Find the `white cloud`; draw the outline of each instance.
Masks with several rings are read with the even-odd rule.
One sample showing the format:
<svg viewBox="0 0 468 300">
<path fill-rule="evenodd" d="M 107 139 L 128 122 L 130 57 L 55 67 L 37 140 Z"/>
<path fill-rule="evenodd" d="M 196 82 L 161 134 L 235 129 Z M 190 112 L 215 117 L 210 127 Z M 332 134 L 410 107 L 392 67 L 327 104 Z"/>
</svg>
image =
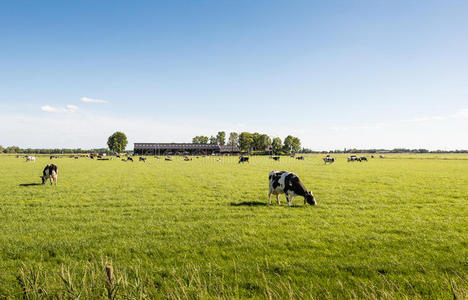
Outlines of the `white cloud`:
<svg viewBox="0 0 468 300">
<path fill-rule="evenodd" d="M 95 99 L 86 97 L 82 97 L 80 100 L 83 102 L 88 103 L 108 103 L 108 101 L 99 99 Z"/>
<path fill-rule="evenodd" d="M 55 107 L 48 105 L 46 105 L 41 107 L 41 110 L 45 112 L 58 113 L 73 113 L 78 111 L 79 109 L 79 107 L 74 105 L 68 105 L 64 108 L 60 107 Z"/>
<path fill-rule="evenodd" d="M 42 111 L 47 112 L 55 112 L 53 113 L 59 112 L 59 109 L 58 108 L 47 105 L 43 106 L 41 108 Z"/>
</svg>

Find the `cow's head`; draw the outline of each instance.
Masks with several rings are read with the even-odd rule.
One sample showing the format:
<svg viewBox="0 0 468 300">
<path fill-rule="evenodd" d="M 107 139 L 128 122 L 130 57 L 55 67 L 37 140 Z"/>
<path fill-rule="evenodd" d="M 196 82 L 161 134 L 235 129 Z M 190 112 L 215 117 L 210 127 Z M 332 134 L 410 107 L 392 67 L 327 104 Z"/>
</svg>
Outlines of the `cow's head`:
<svg viewBox="0 0 468 300">
<path fill-rule="evenodd" d="M 47 179 L 47 176 L 40 176 L 40 177 L 42 180 L 42 184 L 45 184 Z"/>
<path fill-rule="evenodd" d="M 316 205 L 316 202 L 314 197 L 312 193 L 312 191 L 308 191 L 310 192 L 307 192 L 305 196 L 305 200 L 306 200 L 308 204 L 312 205 Z"/>
</svg>

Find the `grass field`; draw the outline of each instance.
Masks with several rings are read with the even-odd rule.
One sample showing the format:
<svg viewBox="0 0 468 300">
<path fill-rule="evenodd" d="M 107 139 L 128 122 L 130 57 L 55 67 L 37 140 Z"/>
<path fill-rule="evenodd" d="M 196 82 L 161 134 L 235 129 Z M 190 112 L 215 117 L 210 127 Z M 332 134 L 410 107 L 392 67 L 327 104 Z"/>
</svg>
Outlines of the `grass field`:
<svg viewBox="0 0 468 300">
<path fill-rule="evenodd" d="M 235 157 L 222 158 L 220 163 L 210 156 L 185 162 L 178 158 L 171 162 L 149 157 L 147 163 L 63 158 L 52 161 L 59 166 L 58 186 L 39 185 L 42 169 L 50 160 L 44 157 L 33 163 L 7 156 L 0 157 L 0 298 L 126 298 L 312 298 L 404 298 L 463 299 L 468 297 L 468 155 L 387 155 L 385 159 L 372 159 L 366 163 L 346 163 L 346 156 L 338 156 L 334 164 L 324 166 L 320 156 L 310 155 L 302 162 L 285 156 L 278 163 L 265 157 L 252 157 L 249 164 L 239 165 Z M 287 170 L 297 173 L 307 188 L 314 192 L 318 206 L 304 206 L 302 198 L 296 198 L 293 207 L 288 207 L 283 195 L 281 205 L 267 205 L 268 173 L 272 170 Z M 112 266 L 114 274 L 111 279 L 106 275 L 105 266 Z"/>
</svg>

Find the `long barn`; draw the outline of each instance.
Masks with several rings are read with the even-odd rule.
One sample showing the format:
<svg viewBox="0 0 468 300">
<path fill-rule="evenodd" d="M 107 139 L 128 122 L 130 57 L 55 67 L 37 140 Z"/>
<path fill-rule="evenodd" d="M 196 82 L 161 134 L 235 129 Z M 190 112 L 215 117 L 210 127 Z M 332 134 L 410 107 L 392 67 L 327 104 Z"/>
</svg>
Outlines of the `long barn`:
<svg viewBox="0 0 468 300">
<path fill-rule="evenodd" d="M 238 154 L 241 150 L 236 146 L 209 144 L 178 143 L 134 143 L 134 154 L 139 155 L 200 155 L 223 154 Z"/>
</svg>

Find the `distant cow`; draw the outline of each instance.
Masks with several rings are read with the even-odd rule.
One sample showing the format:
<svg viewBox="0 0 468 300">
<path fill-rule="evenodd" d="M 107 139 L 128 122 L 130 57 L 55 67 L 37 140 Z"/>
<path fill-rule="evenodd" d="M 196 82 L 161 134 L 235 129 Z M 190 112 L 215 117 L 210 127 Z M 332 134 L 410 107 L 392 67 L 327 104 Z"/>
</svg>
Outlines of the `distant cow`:
<svg viewBox="0 0 468 300">
<path fill-rule="evenodd" d="M 144 157 L 139 157 L 139 161 L 141 161 L 146 162 L 146 158 Z"/>
<path fill-rule="evenodd" d="M 304 156 L 299 156 L 295 158 L 298 160 L 304 160 Z"/>
<path fill-rule="evenodd" d="M 128 161 L 132 161 L 133 163 L 133 158 L 132 157 L 128 157 L 127 159 Z"/>
<path fill-rule="evenodd" d="M 57 184 L 57 180 L 58 174 L 57 166 L 53 164 L 48 164 L 44 169 L 43 171 L 43 175 L 39 177 L 43 178 L 42 179 L 42 184 L 45 184 L 47 180 L 48 179 L 49 179 L 52 186 L 53 183 Z"/>
<path fill-rule="evenodd" d="M 79 159 L 79 157 L 78 156 L 74 156 L 74 159 Z"/>
<path fill-rule="evenodd" d="M 324 157 L 323 160 L 325 164 L 329 163 L 331 163 L 329 164 L 334 163 L 335 159 L 336 158 L 330 157 Z"/>
<path fill-rule="evenodd" d="M 279 195 L 284 193 L 286 197 L 289 206 L 291 206 L 291 203 L 294 197 L 299 196 L 304 197 L 304 205 L 306 202 L 311 205 L 316 205 L 315 199 L 311 191 L 308 191 L 302 183 L 297 175 L 293 173 L 285 171 L 271 171 L 269 174 L 269 186 L 268 203 L 271 204 L 271 194 L 275 195 L 277 200 L 278 205 L 280 204 Z"/>
<path fill-rule="evenodd" d="M 168 157 L 167 158 L 166 156 L 165 161 L 172 161 L 172 158 Z"/>
<path fill-rule="evenodd" d="M 26 158 L 26 162 L 35 162 L 36 159 L 35 156 L 27 156 Z"/>
<path fill-rule="evenodd" d="M 245 157 L 241 156 L 239 159 L 239 162 L 237 163 L 249 162 L 249 157 Z"/>
<path fill-rule="evenodd" d="M 357 157 L 353 155 L 353 156 L 348 157 L 348 162 L 358 161 L 361 162 L 361 158 Z"/>
<path fill-rule="evenodd" d="M 383 158 L 384 158 L 384 155 L 381 155 L 378 157 Z"/>
<path fill-rule="evenodd" d="M 280 159 L 280 157 L 279 156 L 275 156 L 271 158 L 274 160 L 277 161 L 281 160 Z"/>
<path fill-rule="evenodd" d="M 365 156 L 359 158 L 361 159 L 359 160 L 364 161 L 368 161 L 367 157 L 363 157 Z"/>
</svg>

